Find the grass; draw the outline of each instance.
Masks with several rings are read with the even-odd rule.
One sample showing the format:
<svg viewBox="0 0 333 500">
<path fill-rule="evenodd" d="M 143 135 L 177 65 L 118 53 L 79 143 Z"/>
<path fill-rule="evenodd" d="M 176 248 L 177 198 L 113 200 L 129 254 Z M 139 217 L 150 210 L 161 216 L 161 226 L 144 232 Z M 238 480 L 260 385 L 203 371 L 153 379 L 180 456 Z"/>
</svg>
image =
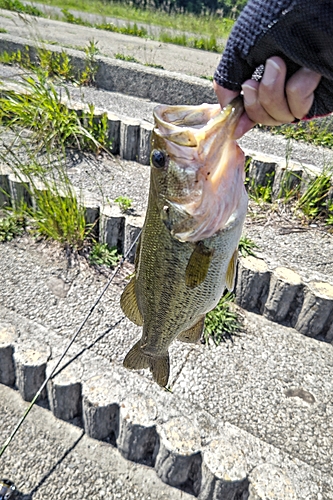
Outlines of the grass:
<svg viewBox="0 0 333 500">
<path fill-rule="evenodd" d="M 31 230 L 40 236 L 58 241 L 68 248 L 79 250 L 83 247 L 85 239 L 89 239 L 92 228 L 86 224 L 84 207 L 78 194 L 74 190 L 67 174 L 66 159 L 67 147 L 97 152 L 106 145 L 108 140 L 107 115 L 103 114 L 99 121 L 95 119 L 93 105 L 79 117 L 75 110 L 70 110 L 62 103 L 55 87 L 49 77 L 51 70 L 45 68 L 30 68 L 34 73 L 24 77 L 24 85 L 25 93 L 19 94 L 11 92 L 0 98 L 0 121 L 3 132 L 15 137 L 10 145 L 8 138 L 4 139 L 0 157 L 1 161 L 8 166 L 20 180 L 33 203 L 31 206 L 14 207 L 26 218 L 32 221 Z M 14 210 L 10 217 L 3 220 L 2 224 L 3 238 L 9 238 L 21 231 L 15 231 L 18 220 Z"/>
<path fill-rule="evenodd" d="M 201 36 L 205 35 L 209 37 L 213 34 L 218 34 L 219 37 L 227 37 L 229 34 L 234 23 L 232 20 L 213 16 L 200 16 L 188 14 L 168 14 L 161 11 L 150 9 L 144 10 L 138 9 L 133 6 L 119 2 L 108 3 L 98 0 L 48 0 L 40 2 L 45 4 L 59 7 L 63 9 L 67 9 L 113 17 L 135 23 L 144 23 L 150 25 L 154 25 L 181 31 L 197 34 Z"/>
<path fill-rule="evenodd" d="M 8 92 L 5 97 L 0 97 L 0 124 L 5 125 L 10 128 L 16 127 L 31 131 L 31 139 L 39 150 L 43 148 L 50 149 L 61 145 L 65 147 L 75 147 L 79 149 L 97 151 L 103 146 L 107 145 L 107 119 L 105 115 L 99 124 L 94 122 L 93 106 L 80 119 L 75 111 L 70 109 L 62 102 L 55 86 L 48 78 L 48 72 L 42 71 L 36 71 L 34 76 L 24 76 L 23 81 L 24 93 Z"/>
<path fill-rule="evenodd" d="M 128 62 L 136 63 L 141 64 L 135 57 L 129 55 L 125 55 L 121 53 L 117 53 L 114 55 L 115 59 L 116 59 Z"/>
<path fill-rule="evenodd" d="M 326 118 L 316 119 L 308 121 L 302 121 L 295 124 L 288 124 L 277 127 L 270 127 L 270 132 L 283 135 L 290 139 L 300 140 L 314 145 L 326 147 L 332 149 L 333 147 L 333 125 L 332 118 L 328 117 Z"/>
<path fill-rule="evenodd" d="M 203 337 L 204 342 L 209 345 L 211 341 L 217 346 L 228 337 L 230 338 L 242 328 L 237 314 L 234 309 L 233 311 L 232 304 L 234 300 L 234 295 L 228 291 L 221 299 L 215 309 L 214 309 L 206 315 Z"/>
<path fill-rule="evenodd" d="M 275 173 L 267 173 L 263 184 L 258 184 L 254 178 L 248 178 L 248 166 L 247 164 L 245 169 L 247 177 L 246 178 L 245 184 L 250 198 L 258 204 L 269 203 L 272 201 L 272 193 L 273 181 Z"/>
<path fill-rule="evenodd" d="M 108 267 L 115 267 L 118 263 L 121 256 L 119 255 L 116 247 L 110 247 L 105 243 L 101 243 L 95 242 L 92 247 L 89 257 L 89 263 L 96 265 L 104 265 Z"/>
<path fill-rule="evenodd" d="M 1 217 L 0 218 L 0 242 L 10 241 L 17 236 L 22 235 L 26 227 L 27 220 L 24 211 L 20 210 L 18 211 L 14 211 L 8 212 Z"/>
<path fill-rule="evenodd" d="M 125 213 L 126 212 L 131 208 L 132 204 L 132 200 L 125 196 L 119 196 L 113 201 L 116 203 L 117 203 L 121 211 Z"/>
<path fill-rule="evenodd" d="M 242 256 L 242 257 L 246 257 L 250 255 L 255 257 L 254 249 L 258 249 L 259 248 L 253 240 L 244 235 L 243 234 L 239 242 L 239 248 L 238 246 L 239 251 Z"/>
<path fill-rule="evenodd" d="M 8 10 L 17 12 L 23 14 L 27 14 L 32 15 L 38 17 L 42 17 L 43 15 L 42 11 L 35 7 L 30 5 L 27 5 L 23 3 L 18 0 L 0 0 L 0 8 Z"/>
<path fill-rule="evenodd" d="M 128 35 L 154 39 L 166 43 L 171 43 L 203 50 L 207 50 L 219 53 L 223 52 L 223 46 L 217 43 L 217 37 L 227 37 L 233 25 L 232 20 L 211 16 L 196 16 L 189 14 L 168 14 L 160 11 L 136 9 L 128 5 L 118 4 L 113 3 L 108 5 L 104 2 L 97 0 L 90 2 L 82 1 L 78 3 L 70 0 L 50 0 L 47 4 L 62 8 L 62 19 L 69 23 Z M 112 23 L 91 23 L 80 16 L 71 14 L 68 9 L 114 17 L 127 20 L 127 26 L 118 26 Z M 12 11 L 29 14 L 41 17 L 45 17 L 42 11 L 35 7 L 25 5 L 18 0 L 0 0 L 0 7 Z M 174 35 L 162 30 L 159 36 L 148 35 L 146 28 L 137 26 L 137 22 L 142 22 L 181 31 L 183 33 Z M 51 13 L 50 17 L 58 19 L 60 17 Z M 134 24 L 129 23 L 134 20 Z"/>
<path fill-rule="evenodd" d="M 152 63 L 143 63 L 134 57 L 129 55 L 126 55 L 121 53 L 117 53 L 114 55 L 115 59 L 116 59 L 128 62 L 130 62 L 145 65 L 143 66 L 151 67 L 164 70 L 164 67 L 161 65 L 156 64 Z"/>
<path fill-rule="evenodd" d="M 325 217 L 329 216 L 329 220 L 331 220 L 331 215 L 327 212 L 331 212 L 332 208 L 332 203 L 328 201 L 329 194 L 332 189 L 332 173 L 324 171 L 324 172 L 311 181 L 303 195 L 299 199 L 296 206 L 299 209 L 309 218 Z"/>
<path fill-rule="evenodd" d="M 50 78 L 72 82 L 76 83 L 83 86 L 95 84 L 95 78 L 98 68 L 98 64 L 96 60 L 96 56 L 99 52 L 96 41 L 93 39 L 82 49 L 85 53 L 85 66 L 80 74 L 76 73 L 72 65 L 69 55 L 63 49 L 60 53 L 51 51 L 39 46 L 37 50 L 37 61 L 31 61 L 28 46 L 22 51 L 19 50 L 9 53 L 5 51 L 0 54 L 0 63 L 10 65 L 17 65 L 30 71 L 40 73 L 40 69 L 46 78 Z"/>
</svg>

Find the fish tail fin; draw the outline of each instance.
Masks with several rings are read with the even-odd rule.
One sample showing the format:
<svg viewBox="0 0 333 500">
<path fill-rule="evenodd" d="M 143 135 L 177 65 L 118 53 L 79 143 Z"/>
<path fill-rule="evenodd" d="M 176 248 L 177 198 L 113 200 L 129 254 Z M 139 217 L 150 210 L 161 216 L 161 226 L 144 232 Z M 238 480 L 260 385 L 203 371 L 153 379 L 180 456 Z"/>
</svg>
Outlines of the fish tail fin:
<svg viewBox="0 0 333 500">
<path fill-rule="evenodd" d="M 140 341 L 135 344 L 127 354 L 123 362 L 123 366 L 128 369 L 132 369 L 134 370 L 150 368 L 151 364 L 150 361 L 150 357 L 145 354 L 142 350 Z"/>
<path fill-rule="evenodd" d="M 170 365 L 168 352 L 165 356 L 157 357 L 153 357 L 148 355 L 143 352 L 141 347 L 141 343 L 139 340 L 132 348 L 127 354 L 123 362 L 123 366 L 128 369 L 136 370 L 149 368 L 152 373 L 154 379 L 156 383 L 163 387 L 167 385 L 169 374 Z"/>
<path fill-rule="evenodd" d="M 152 373 L 154 379 L 156 383 L 162 387 L 165 387 L 168 383 L 170 367 L 169 355 L 168 352 L 165 356 L 156 358 L 151 358 L 150 369 Z"/>
</svg>

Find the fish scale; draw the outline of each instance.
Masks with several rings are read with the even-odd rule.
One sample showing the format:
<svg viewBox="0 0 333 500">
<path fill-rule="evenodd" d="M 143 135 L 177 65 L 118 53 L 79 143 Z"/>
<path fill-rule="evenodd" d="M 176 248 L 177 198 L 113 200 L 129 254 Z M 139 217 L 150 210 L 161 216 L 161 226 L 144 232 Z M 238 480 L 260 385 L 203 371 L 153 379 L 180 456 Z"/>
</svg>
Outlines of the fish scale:
<svg viewBox="0 0 333 500">
<path fill-rule="evenodd" d="M 243 184 L 244 172 L 244 159 L 232 137 L 233 131 L 242 112 L 242 103 L 238 100 L 217 115 L 215 105 L 201 105 L 199 114 L 196 107 L 157 107 L 154 114 L 156 125 L 152 135 L 152 154 L 149 198 L 146 217 L 136 257 L 135 275 L 125 289 L 121 298 L 121 306 L 125 314 L 137 324 L 143 324 L 142 337 L 125 357 L 124 366 L 130 369 L 150 368 L 154 379 L 160 386 L 166 386 L 169 378 L 169 346 L 177 338 L 186 342 L 198 342 L 203 329 L 205 314 L 216 306 L 223 293 L 225 286 L 232 287 L 236 267 L 237 249 L 247 208 L 247 195 Z M 236 206 L 231 213 L 224 214 L 226 221 L 220 228 L 222 218 L 208 210 L 200 211 L 200 205 L 210 203 L 224 211 Z M 210 233 L 209 237 L 194 239 L 193 235 L 197 229 L 204 228 L 204 234 Z M 194 173 L 192 160 L 198 149 L 203 160 L 201 164 L 198 159 Z M 226 200 L 213 199 L 213 196 L 220 196 L 220 186 Z M 223 185 L 210 185 L 212 177 Z M 212 176 L 203 176 L 202 171 L 208 169 Z M 168 109 L 173 120 L 164 124 L 168 118 Z M 187 145 L 187 133 L 191 138 L 191 146 Z M 205 151 L 212 164 L 205 162 Z M 228 164 L 221 162 L 228 155 Z M 172 141 L 176 142 L 177 148 L 172 147 Z M 198 196 L 202 196 L 202 200 L 198 204 Z M 190 198 L 193 191 L 193 204 Z M 177 119 L 178 113 L 183 119 Z"/>
</svg>

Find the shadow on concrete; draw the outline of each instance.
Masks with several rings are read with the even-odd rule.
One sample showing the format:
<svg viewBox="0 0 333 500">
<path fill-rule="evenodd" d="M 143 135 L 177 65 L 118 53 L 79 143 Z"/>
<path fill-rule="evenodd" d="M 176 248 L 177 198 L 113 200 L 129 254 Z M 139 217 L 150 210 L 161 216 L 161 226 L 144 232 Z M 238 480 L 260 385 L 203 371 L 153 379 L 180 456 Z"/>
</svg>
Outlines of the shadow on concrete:
<svg viewBox="0 0 333 500">
<path fill-rule="evenodd" d="M 42 478 L 29 494 L 22 494 L 21 492 L 17 491 L 15 498 L 15 500 L 33 500 L 34 496 L 43 485 L 62 463 L 66 458 L 76 447 L 81 440 L 84 435 L 83 431 L 79 437 L 65 452 L 57 461 L 53 466 Z"/>
</svg>

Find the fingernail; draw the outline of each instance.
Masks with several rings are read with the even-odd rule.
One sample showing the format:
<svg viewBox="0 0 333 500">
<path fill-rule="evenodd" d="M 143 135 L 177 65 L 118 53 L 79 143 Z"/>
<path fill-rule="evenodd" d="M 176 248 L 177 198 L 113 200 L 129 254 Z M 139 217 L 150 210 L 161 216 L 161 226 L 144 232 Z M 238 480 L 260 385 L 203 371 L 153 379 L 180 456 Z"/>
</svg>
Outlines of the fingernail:
<svg viewBox="0 0 333 500">
<path fill-rule="evenodd" d="M 256 103 L 257 99 L 257 90 L 251 86 L 246 84 L 245 83 L 242 87 L 244 99 L 244 102 L 246 106 L 252 106 Z"/>
<path fill-rule="evenodd" d="M 268 86 L 273 84 L 277 78 L 280 71 L 280 68 L 278 64 L 273 61 L 275 60 L 268 59 L 266 62 L 264 73 L 262 80 L 263 84 Z"/>
</svg>

